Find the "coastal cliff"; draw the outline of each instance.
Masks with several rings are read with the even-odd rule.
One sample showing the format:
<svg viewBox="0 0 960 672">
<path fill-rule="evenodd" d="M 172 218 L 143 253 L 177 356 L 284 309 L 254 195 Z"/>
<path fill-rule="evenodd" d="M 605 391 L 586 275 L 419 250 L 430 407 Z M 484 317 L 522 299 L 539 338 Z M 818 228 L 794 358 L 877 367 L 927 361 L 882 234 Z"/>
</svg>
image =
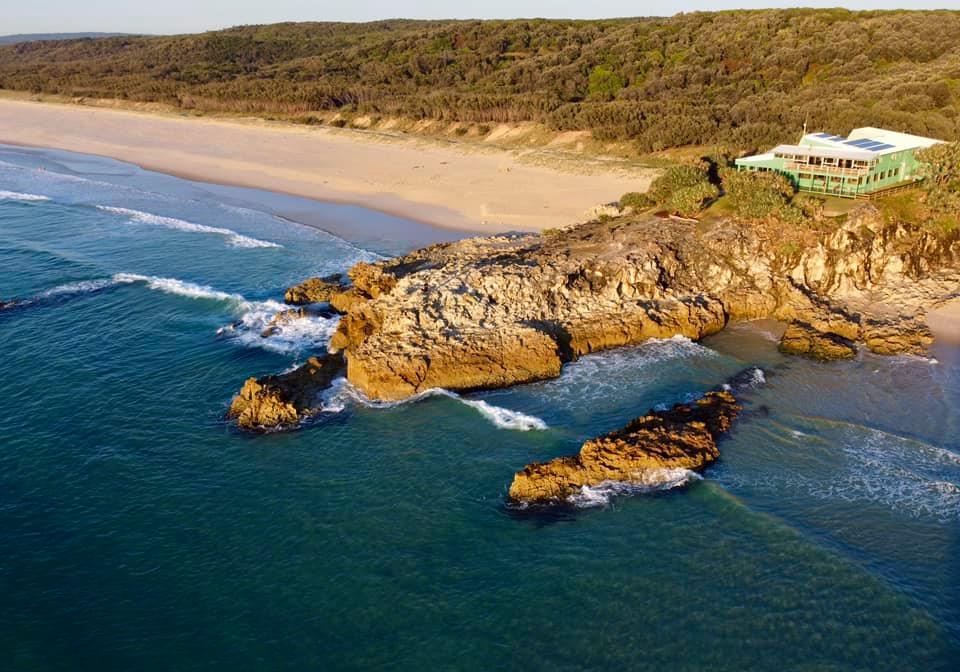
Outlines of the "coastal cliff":
<svg viewBox="0 0 960 672">
<path fill-rule="evenodd" d="M 588 353 L 675 335 L 699 339 L 721 330 L 732 320 L 772 317 L 790 323 L 780 347 L 786 352 L 827 359 L 855 356 L 858 344 L 880 354 L 919 353 L 933 340 L 923 320 L 926 311 L 958 295 L 960 284 L 960 243 L 956 235 L 888 221 L 872 205 L 862 205 L 840 223 L 827 223 L 788 239 L 781 224 L 740 222 L 726 218 L 699 223 L 674 221 L 645 214 L 598 220 L 561 231 L 476 238 L 422 248 L 405 256 L 373 264 L 359 263 L 348 272 L 351 284 L 334 293 L 324 284 L 323 296 L 344 315 L 329 346 L 345 358 L 347 379 L 371 399 L 397 400 L 437 387 L 460 391 L 495 388 L 558 376 L 563 363 Z M 303 296 L 295 287 L 289 296 Z"/>
</svg>

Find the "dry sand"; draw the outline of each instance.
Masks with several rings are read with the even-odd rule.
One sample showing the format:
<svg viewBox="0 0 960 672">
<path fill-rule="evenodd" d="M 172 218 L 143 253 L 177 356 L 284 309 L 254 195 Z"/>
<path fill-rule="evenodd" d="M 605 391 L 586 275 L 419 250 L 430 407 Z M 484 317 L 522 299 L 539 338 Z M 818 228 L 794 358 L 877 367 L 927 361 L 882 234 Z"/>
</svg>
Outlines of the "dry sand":
<svg viewBox="0 0 960 672">
<path fill-rule="evenodd" d="M 646 190 L 653 172 L 589 159 L 562 158 L 548 150 L 522 152 L 348 130 L 307 127 L 253 120 L 239 121 L 157 114 L 0 98 L 0 143 L 47 147 L 116 158 L 152 170 L 196 180 L 276 191 L 320 200 L 356 204 L 443 227 L 480 231 L 535 230 L 580 222 L 594 205 L 615 200 L 624 192 Z"/>
</svg>

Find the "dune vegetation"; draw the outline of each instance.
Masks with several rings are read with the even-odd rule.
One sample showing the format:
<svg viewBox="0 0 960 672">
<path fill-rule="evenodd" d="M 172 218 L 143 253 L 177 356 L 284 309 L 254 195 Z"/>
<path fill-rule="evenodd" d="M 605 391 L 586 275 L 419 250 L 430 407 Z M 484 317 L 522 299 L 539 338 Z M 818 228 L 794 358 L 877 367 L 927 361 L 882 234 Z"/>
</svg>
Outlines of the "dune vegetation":
<svg viewBox="0 0 960 672">
<path fill-rule="evenodd" d="M 960 12 L 862 12 L 796 9 L 683 14 L 672 17 L 584 21 L 554 20 L 469 21 L 386 21 L 362 24 L 308 23 L 247 26 L 194 35 L 30 42 L 0 47 L 0 88 L 65 96 L 161 103 L 199 112 L 239 113 L 325 124 L 337 112 L 339 125 L 357 116 L 466 123 L 483 134 L 498 123 L 537 122 L 554 131 L 589 131 L 597 140 L 622 143 L 642 153 L 696 144 L 746 150 L 797 137 L 803 125 L 844 133 L 857 126 L 874 125 L 951 140 L 960 139 Z"/>
</svg>

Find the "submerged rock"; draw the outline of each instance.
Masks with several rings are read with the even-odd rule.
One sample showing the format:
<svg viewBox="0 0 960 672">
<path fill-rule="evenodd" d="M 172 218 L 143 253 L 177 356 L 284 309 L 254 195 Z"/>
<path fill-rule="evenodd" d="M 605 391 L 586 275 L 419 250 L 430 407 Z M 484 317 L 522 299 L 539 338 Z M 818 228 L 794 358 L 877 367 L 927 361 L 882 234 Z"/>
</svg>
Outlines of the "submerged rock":
<svg viewBox="0 0 960 672">
<path fill-rule="evenodd" d="M 239 393 L 235 396 L 227 413 L 227 417 L 235 419 L 241 428 L 260 431 L 293 426 L 306 417 L 322 410 L 322 406 L 318 399 L 319 393 L 330 386 L 333 380 L 343 372 L 344 360 L 340 354 L 331 354 L 319 357 L 312 357 L 302 366 L 290 372 L 278 375 L 270 375 L 259 379 L 251 377 L 247 380 Z"/>
<path fill-rule="evenodd" d="M 632 421 L 624 428 L 585 442 L 577 455 L 557 458 L 548 462 L 531 464 L 516 474 L 509 490 L 510 499 L 517 502 L 540 503 L 564 500 L 580 491 L 585 486 L 595 486 L 607 481 L 646 482 L 653 470 L 682 469 L 699 470 L 716 460 L 720 454 L 716 442 L 718 437 L 728 430 L 741 409 L 731 392 L 714 390 L 692 404 L 678 404 L 665 411 L 653 411 Z"/>
<path fill-rule="evenodd" d="M 305 305 L 313 303 L 328 302 L 332 297 L 345 290 L 344 278 L 342 274 L 337 273 L 329 276 L 309 278 L 301 283 L 287 289 L 284 295 L 284 301 L 291 305 Z"/>
<path fill-rule="evenodd" d="M 857 354 L 857 349 L 854 343 L 840 335 L 816 330 L 808 324 L 793 321 L 788 327 L 781 338 L 779 348 L 783 353 L 807 357 L 825 361 L 856 358 Z"/>
</svg>

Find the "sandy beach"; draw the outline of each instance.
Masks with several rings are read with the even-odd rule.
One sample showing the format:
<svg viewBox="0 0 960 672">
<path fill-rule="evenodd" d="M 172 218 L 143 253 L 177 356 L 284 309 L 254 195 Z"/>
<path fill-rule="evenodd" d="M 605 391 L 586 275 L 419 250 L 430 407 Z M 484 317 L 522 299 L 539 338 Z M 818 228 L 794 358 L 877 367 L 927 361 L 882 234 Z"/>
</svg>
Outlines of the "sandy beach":
<svg viewBox="0 0 960 672">
<path fill-rule="evenodd" d="M 616 199 L 624 192 L 646 189 L 653 174 L 649 169 L 607 166 L 595 160 L 564 157 L 552 162 L 550 153 L 535 149 L 528 152 L 339 129 L 306 127 L 255 120 L 221 120 L 7 99 L 0 99 L 0 143 L 47 147 L 109 157 L 137 164 L 143 168 L 201 181 L 263 189 L 321 200 L 356 204 L 443 227 L 482 231 L 535 230 L 581 222 L 589 208 Z"/>
<path fill-rule="evenodd" d="M 949 303 L 931 312 L 927 316 L 927 322 L 936 339 L 952 343 L 960 343 L 960 299 Z"/>
</svg>

